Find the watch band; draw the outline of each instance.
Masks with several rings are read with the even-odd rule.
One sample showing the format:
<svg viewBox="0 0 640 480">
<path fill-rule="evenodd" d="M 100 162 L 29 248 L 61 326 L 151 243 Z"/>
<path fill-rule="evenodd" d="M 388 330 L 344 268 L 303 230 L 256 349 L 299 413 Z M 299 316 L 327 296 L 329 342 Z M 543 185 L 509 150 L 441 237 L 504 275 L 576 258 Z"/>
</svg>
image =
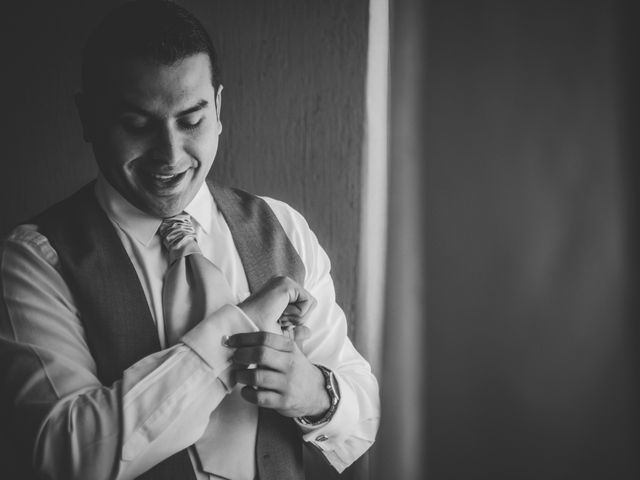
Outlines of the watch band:
<svg viewBox="0 0 640 480">
<path fill-rule="evenodd" d="M 306 416 L 302 417 L 298 417 L 299 422 L 305 425 L 318 425 L 329 421 L 333 416 L 336 410 L 340 400 L 340 396 L 339 387 L 334 374 L 331 370 L 322 365 L 314 364 L 322 372 L 324 379 L 324 386 L 330 400 L 330 407 L 321 418 Z"/>
</svg>

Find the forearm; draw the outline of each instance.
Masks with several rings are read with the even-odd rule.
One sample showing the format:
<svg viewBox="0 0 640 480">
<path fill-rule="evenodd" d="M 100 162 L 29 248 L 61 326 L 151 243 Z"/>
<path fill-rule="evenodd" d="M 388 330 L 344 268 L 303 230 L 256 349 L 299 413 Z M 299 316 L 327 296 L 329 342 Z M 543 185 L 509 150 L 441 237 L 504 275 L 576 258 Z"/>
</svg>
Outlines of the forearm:
<svg viewBox="0 0 640 480">
<path fill-rule="evenodd" d="M 127 369 L 120 380 L 110 387 L 88 386 L 59 399 L 44 420 L 36 438 L 34 453 L 34 461 L 38 469 L 56 478 L 133 478 L 169 456 L 191 445 L 200 438 L 208 422 L 210 413 L 216 408 L 230 387 L 229 370 L 231 351 L 220 344 L 224 335 L 255 329 L 251 322 L 235 307 L 227 305 L 209 317 L 185 335 L 182 342 L 171 348 L 146 357 Z"/>
<path fill-rule="evenodd" d="M 31 464 L 48 478 L 129 478 L 196 441 L 206 426 L 210 412 L 215 408 L 226 392 L 223 380 L 228 383 L 230 350 L 222 345 L 221 338 L 226 335 L 256 330 L 255 326 L 237 307 L 228 305 L 206 318 L 183 337 L 183 342 L 170 349 L 146 357 L 125 370 L 120 380 L 106 387 L 99 380 L 95 363 L 85 338 L 83 324 L 72 295 L 56 266 L 57 257 L 44 238 L 31 229 L 19 229 L 0 248 L 0 379 L 3 404 L 10 405 L 9 415 L 16 443 L 32 458 Z"/>
<path fill-rule="evenodd" d="M 36 437 L 33 462 L 36 470 L 47 474 L 49 478 L 77 479 L 122 479 L 133 478 L 170 455 L 194 443 L 201 435 L 208 421 L 209 415 L 226 393 L 225 387 L 217 377 L 217 373 L 186 345 L 177 346 L 147 357 L 125 371 L 121 380 L 108 387 L 91 387 L 61 399 L 51 409 Z"/>
</svg>

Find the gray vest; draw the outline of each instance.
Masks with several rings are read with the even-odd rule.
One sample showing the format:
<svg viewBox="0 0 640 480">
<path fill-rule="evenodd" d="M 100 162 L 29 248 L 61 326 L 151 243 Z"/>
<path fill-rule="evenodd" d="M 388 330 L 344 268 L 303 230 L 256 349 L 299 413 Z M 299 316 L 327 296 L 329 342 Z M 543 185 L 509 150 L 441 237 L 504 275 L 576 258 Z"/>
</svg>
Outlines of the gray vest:
<svg viewBox="0 0 640 480">
<path fill-rule="evenodd" d="M 157 333 L 143 290 L 133 266 L 112 225 L 95 198 L 93 181 L 67 199 L 47 210 L 33 221 L 48 239 L 59 256 L 63 275 L 77 302 L 89 347 L 97 365 L 98 377 L 104 385 L 110 385 L 122 376 L 123 371 L 140 359 L 160 349 Z M 287 275 L 302 284 L 305 272 L 304 265 L 270 207 L 261 199 L 239 190 L 209 185 L 217 205 L 229 226 L 246 274 L 251 293 L 274 275 Z M 293 421 L 270 410 L 260 408 L 256 452 L 257 470 L 260 480 L 291 480 L 304 478 L 302 463 L 302 439 Z M 184 449 L 154 467 L 139 478 L 151 480 L 192 479 L 193 475 L 188 453 Z"/>
</svg>

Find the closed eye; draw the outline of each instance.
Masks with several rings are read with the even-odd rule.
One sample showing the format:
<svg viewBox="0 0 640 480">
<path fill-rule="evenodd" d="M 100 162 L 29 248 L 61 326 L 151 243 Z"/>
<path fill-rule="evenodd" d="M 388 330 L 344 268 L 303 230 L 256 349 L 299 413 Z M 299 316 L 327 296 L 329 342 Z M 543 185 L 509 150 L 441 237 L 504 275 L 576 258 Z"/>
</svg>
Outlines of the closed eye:
<svg viewBox="0 0 640 480">
<path fill-rule="evenodd" d="M 181 117 L 178 121 L 179 126 L 186 130 L 193 130 L 199 127 L 203 121 L 205 117 L 202 113 L 193 114 Z"/>
</svg>

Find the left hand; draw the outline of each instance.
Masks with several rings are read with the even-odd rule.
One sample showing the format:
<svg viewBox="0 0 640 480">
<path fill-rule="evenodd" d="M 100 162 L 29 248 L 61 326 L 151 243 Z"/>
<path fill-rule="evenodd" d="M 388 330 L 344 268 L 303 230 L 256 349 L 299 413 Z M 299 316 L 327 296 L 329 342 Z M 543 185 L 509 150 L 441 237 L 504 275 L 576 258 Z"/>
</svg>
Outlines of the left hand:
<svg viewBox="0 0 640 480">
<path fill-rule="evenodd" d="M 285 417 L 317 416 L 323 414 L 330 408 L 330 399 L 324 387 L 324 378 L 322 372 L 306 358 L 296 343 L 300 341 L 301 337 L 308 334 L 306 327 L 296 327 L 296 341 L 281 335 L 265 332 L 241 333 L 229 337 L 228 346 L 237 349 L 232 357 L 236 381 L 245 385 L 241 392 L 244 399 L 261 407 L 274 409 Z M 254 368 L 246 368 L 252 364 L 258 365 Z"/>
<path fill-rule="evenodd" d="M 290 278 L 283 276 L 277 276 L 270 279 L 258 290 L 237 306 L 257 325 L 259 329 L 269 331 L 277 327 L 277 322 L 282 326 L 295 326 L 303 324 L 306 316 L 313 310 L 316 304 L 315 298 L 297 282 Z"/>
</svg>

